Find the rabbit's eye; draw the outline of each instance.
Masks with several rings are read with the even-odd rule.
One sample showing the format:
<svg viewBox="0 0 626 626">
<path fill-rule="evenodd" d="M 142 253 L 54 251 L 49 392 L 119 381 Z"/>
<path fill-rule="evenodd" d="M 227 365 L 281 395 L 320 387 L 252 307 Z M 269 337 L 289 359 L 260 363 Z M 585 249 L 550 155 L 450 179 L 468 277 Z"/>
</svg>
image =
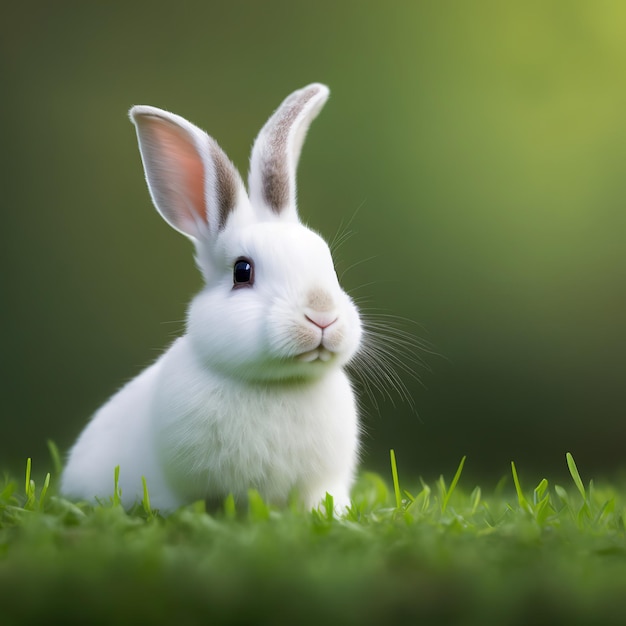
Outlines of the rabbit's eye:
<svg viewBox="0 0 626 626">
<path fill-rule="evenodd" d="M 233 269 L 233 288 L 252 286 L 254 275 L 252 262 L 249 259 L 241 258 L 235 262 Z"/>
</svg>

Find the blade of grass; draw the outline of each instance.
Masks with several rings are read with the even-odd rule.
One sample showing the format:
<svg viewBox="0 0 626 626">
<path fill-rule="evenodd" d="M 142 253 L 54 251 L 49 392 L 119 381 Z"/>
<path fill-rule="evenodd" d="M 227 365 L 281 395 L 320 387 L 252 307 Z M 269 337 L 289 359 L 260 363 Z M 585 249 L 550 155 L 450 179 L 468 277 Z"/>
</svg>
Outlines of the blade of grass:
<svg viewBox="0 0 626 626">
<path fill-rule="evenodd" d="M 613 513 L 615 509 L 615 498 L 613 497 L 606 501 L 598 513 L 595 520 L 595 524 L 603 523 L 606 517 Z"/>
<path fill-rule="evenodd" d="M 522 491 L 520 483 L 514 462 L 512 460 L 511 466 L 514 483 L 518 499 L 519 506 L 530 513 L 532 510 Z"/>
<path fill-rule="evenodd" d="M 36 494 L 35 481 L 31 478 L 32 462 L 31 457 L 27 459 L 26 475 L 25 486 L 26 502 L 23 507 L 28 510 L 33 510 L 35 506 L 36 500 Z"/>
<path fill-rule="evenodd" d="M 264 521 L 269 519 L 270 515 L 270 511 L 269 507 L 265 502 L 257 490 L 253 489 L 248 489 L 248 511 L 249 519 L 256 521 Z"/>
<path fill-rule="evenodd" d="M 399 482 L 396 462 L 395 453 L 393 449 L 391 449 L 390 452 L 391 467 L 394 490 L 396 503 L 396 506 L 399 510 L 402 506 L 402 500 L 400 487 Z"/>
<path fill-rule="evenodd" d="M 327 521 L 332 521 L 334 518 L 334 500 L 333 495 L 327 492 L 324 499 L 323 506 L 326 513 L 326 517 Z"/>
<path fill-rule="evenodd" d="M 30 497 L 31 487 L 31 475 L 32 459 L 29 457 L 27 460 L 26 468 L 25 487 L 25 493 L 28 499 Z"/>
<path fill-rule="evenodd" d="M 533 493 L 533 504 L 536 505 L 542 500 L 547 489 L 549 485 L 548 481 L 544 478 L 538 485 L 535 489 Z"/>
<path fill-rule="evenodd" d="M 47 440 L 47 444 L 50 456 L 52 460 L 55 475 L 58 476 L 62 473 L 63 464 L 61 460 L 61 456 L 59 452 L 58 448 L 54 441 L 50 440 Z"/>
<path fill-rule="evenodd" d="M 466 460 L 466 456 L 463 456 L 453 479 L 451 483 L 449 488 L 445 494 L 442 505 L 442 513 L 444 513 L 446 509 L 449 502 L 450 498 L 456 487 L 461 475 Z"/>
<path fill-rule="evenodd" d="M 113 505 L 116 506 L 120 506 L 121 502 L 121 489 L 119 485 L 120 467 L 121 466 L 117 465 L 114 470 L 114 482 Z"/>
<path fill-rule="evenodd" d="M 47 472 L 44 482 L 44 484 L 40 493 L 39 502 L 39 509 L 43 511 L 44 507 L 45 497 L 49 487 L 51 475 Z"/>
<path fill-rule="evenodd" d="M 572 454 L 568 452 L 566 455 L 567 464 L 571 475 L 575 484 L 583 499 L 585 502 L 587 499 L 587 494 Z"/>
<path fill-rule="evenodd" d="M 143 496 L 142 503 L 143 509 L 147 516 L 150 521 L 154 516 L 151 508 L 150 499 L 146 478 L 142 475 Z"/>
<path fill-rule="evenodd" d="M 471 513 L 473 516 L 476 512 L 481 501 L 482 493 L 481 489 L 478 485 L 472 492 L 470 496 L 471 506 Z"/>
<path fill-rule="evenodd" d="M 223 505 L 225 515 L 227 519 L 236 519 L 236 504 L 234 496 L 231 492 L 225 499 Z"/>
</svg>

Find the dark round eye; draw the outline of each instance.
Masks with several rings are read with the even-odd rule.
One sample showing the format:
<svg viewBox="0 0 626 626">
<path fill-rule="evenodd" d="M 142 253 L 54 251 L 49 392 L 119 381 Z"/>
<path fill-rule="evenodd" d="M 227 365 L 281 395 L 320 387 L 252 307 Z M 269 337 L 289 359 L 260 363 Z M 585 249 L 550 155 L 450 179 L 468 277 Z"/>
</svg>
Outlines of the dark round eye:
<svg viewBox="0 0 626 626">
<path fill-rule="evenodd" d="M 249 260 L 244 258 L 240 258 L 235 263 L 233 267 L 233 284 L 234 288 L 240 287 L 251 286 L 253 282 L 254 275 L 252 262 Z"/>
</svg>

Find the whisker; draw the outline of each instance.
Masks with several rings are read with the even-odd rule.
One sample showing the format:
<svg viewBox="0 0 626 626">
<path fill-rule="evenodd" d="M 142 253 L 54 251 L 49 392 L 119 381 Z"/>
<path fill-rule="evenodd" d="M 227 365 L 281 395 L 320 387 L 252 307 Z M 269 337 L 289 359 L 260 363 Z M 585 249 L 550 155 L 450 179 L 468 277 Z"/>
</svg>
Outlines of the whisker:
<svg viewBox="0 0 626 626">
<path fill-rule="evenodd" d="M 329 244 L 329 247 L 333 255 L 349 238 L 353 236 L 354 232 L 350 230 L 348 230 L 365 203 L 365 199 L 355 210 L 350 218 L 344 225 L 343 218 L 336 232 Z"/>
<path fill-rule="evenodd" d="M 329 244 L 329 247 L 334 258 L 336 253 L 346 241 L 347 241 L 354 235 L 354 231 L 344 230 L 342 233 L 337 233 L 333 239 Z M 342 228 L 342 224 L 340 224 L 340 228 Z"/>
<path fill-rule="evenodd" d="M 377 281 L 370 281 L 372 282 L 365 283 L 358 285 L 355 287 L 351 287 L 350 291 L 351 293 L 358 290 L 371 287 L 373 285 L 377 284 Z"/>
<path fill-rule="evenodd" d="M 361 264 L 377 259 L 381 255 L 374 255 L 357 261 L 341 271 L 340 281 L 343 281 L 345 274 Z"/>
<path fill-rule="evenodd" d="M 362 313 L 363 333 L 363 341 L 360 349 L 349 368 L 369 399 L 375 410 L 379 410 L 378 398 L 382 397 L 395 407 L 398 399 L 407 404 L 417 414 L 415 402 L 405 380 L 410 379 L 424 386 L 419 370 L 432 371 L 425 358 L 426 355 L 440 356 L 430 342 L 418 336 L 406 328 L 422 328 L 421 325 L 412 320 L 388 313 L 367 309 Z"/>
</svg>

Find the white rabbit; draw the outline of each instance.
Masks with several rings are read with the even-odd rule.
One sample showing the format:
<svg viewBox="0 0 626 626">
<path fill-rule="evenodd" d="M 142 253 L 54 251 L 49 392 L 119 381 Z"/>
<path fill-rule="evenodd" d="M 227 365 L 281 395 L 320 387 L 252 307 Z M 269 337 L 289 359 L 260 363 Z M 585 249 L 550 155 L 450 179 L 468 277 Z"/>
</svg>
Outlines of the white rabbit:
<svg viewBox="0 0 626 626">
<path fill-rule="evenodd" d="M 61 492 L 68 497 L 91 500 L 113 495 L 115 466 L 120 466 L 119 484 L 124 506 L 129 507 L 142 498 L 142 476 L 146 479 L 152 506 L 166 512 L 198 499 L 218 501 L 232 493 L 237 500 L 244 500 L 250 487 L 256 489 L 269 503 L 284 504 L 292 491 L 299 494 L 306 507 L 316 506 L 329 491 L 339 509 L 348 505 L 358 454 L 359 429 L 355 396 L 343 368 L 357 354 L 363 332 L 357 307 L 340 287 L 327 244 L 299 221 L 296 206 L 295 171 L 306 132 L 329 95 L 327 86 L 314 83 L 290 95 L 269 119 L 254 142 L 250 163 L 249 196 L 235 167 L 211 137 L 181 117 L 153 107 L 137 105 L 131 109 L 151 198 L 163 219 L 194 242 L 197 264 L 207 284 L 189 305 L 186 331 L 158 360 L 120 390 L 97 411 L 72 448 L 62 478 Z"/>
</svg>

